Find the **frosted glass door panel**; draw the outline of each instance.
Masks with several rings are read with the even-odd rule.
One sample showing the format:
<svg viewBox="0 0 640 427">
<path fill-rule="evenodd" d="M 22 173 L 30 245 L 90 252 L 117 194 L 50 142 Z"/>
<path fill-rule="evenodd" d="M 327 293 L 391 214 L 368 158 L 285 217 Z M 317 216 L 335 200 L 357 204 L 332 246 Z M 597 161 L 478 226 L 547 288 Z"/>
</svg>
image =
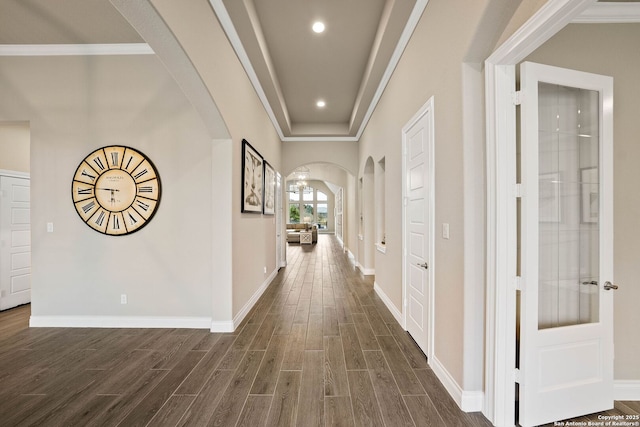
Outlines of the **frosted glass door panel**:
<svg viewBox="0 0 640 427">
<path fill-rule="evenodd" d="M 587 323 L 598 322 L 599 233 L 598 215 L 599 195 L 598 169 L 599 163 L 599 95 L 597 91 L 581 89 L 541 82 L 538 86 L 539 106 L 539 271 L 538 304 L 538 328 L 543 329 Z"/>
</svg>

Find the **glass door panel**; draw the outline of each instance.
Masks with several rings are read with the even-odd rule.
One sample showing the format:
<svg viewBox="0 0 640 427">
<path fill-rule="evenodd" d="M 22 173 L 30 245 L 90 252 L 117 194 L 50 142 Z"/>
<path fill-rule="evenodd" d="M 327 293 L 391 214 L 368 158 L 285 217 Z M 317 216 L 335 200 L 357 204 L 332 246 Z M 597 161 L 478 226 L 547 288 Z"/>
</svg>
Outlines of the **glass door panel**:
<svg viewBox="0 0 640 427">
<path fill-rule="evenodd" d="M 599 191 L 598 178 L 599 154 L 599 95 L 597 91 L 539 82 L 538 86 L 539 146 L 539 276 L 538 299 L 538 328 L 543 329 L 587 323 L 598 322 L 599 233 L 598 220 Z"/>
</svg>

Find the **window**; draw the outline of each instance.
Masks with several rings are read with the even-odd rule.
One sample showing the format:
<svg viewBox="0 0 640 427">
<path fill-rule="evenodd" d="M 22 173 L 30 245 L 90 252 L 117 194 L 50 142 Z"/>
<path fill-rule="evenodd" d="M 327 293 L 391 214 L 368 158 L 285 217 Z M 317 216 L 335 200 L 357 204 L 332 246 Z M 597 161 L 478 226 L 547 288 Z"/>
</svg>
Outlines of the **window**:
<svg viewBox="0 0 640 427">
<path fill-rule="evenodd" d="M 327 227 L 328 213 L 328 204 L 326 203 L 319 203 L 315 206 L 317 206 L 317 222 L 319 226 L 320 229 L 326 229 Z"/>
<path fill-rule="evenodd" d="M 294 185 L 289 185 L 289 200 L 288 223 L 304 223 L 315 224 L 320 229 L 327 229 L 329 225 L 329 209 L 330 203 L 328 194 L 310 187 L 305 187 L 303 191 L 298 187 Z"/>
<path fill-rule="evenodd" d="M 299 194 L 299 189 L 295 186 L 291 185 L 289 188 L 289 200 L 293 202 L 294 201 L 298 202 L 300 197 Z"/>
<path fill-rule="evenodd" d="M 305 189 L 303 192 L 303 201 L 313 201 L 314 199 L 314 190 L 312 189 Z"/>
<path fill-rule="evenodd" d="M 311 223 L 314 222 L 314 205 L 312 204 L 304 204 L 303 222 L 307 223 Z"/>
<path fill-rule="evenodd" d="M 298 203 L 290 203 L 289 208 L 289 223 L 293 223 L 296 224 L 300 223 L 300 211 Z"/>
</svg>

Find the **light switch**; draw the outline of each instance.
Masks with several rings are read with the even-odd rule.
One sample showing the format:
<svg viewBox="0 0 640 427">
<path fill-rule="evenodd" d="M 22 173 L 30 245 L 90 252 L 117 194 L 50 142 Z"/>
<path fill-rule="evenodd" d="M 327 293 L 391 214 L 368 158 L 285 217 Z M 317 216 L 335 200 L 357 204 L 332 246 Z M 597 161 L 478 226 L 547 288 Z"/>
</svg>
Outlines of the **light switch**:
<svg viewBox="0 0 640 427">
<path fill-rule="evenodd" d="M 49 233 L 53 233 L 54 229 L 54 226 L 52 222 L 48 222 L 47 225 L 47 232 Z"/>
<path fill-rule="evenodd" d="M 450 237 L 449 228 L 449 224 L 447 223 L 443 223 L 442 226 L 442 237 L 445 239 L 449 239 Z"/>
</svg>

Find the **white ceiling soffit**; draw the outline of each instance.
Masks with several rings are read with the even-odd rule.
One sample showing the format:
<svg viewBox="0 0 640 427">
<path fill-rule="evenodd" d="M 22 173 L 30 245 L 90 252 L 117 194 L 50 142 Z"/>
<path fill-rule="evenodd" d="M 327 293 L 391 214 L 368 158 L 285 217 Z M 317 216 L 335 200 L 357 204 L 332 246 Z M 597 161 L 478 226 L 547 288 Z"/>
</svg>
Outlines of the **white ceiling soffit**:
<svg viewBox="0 0 640 427">
<path fill-rule="evenodd" d="M 428 1 L 358 0 L 351 2 L 328 2 L 326 8 L 321 3 L 274 0 L 264 3 L 247 0 L 209 0 L 282 141 L 358 141 L 409 40 Z M 326 18 L 327 30 L 320 40 L 308 30 L 314 14 Z M 314 105 L 317 98 L 327 96 L 327 108 L 319 112 Z"/>
<path fill-rule="evenodd" d="M 571 22 L 574 23 L 636 23 L 640 22 L 640 3 L 628 1 L 630 2 L 600 2 L 596 3 L 589 8 L 578 17 Z"/>
</svg>

